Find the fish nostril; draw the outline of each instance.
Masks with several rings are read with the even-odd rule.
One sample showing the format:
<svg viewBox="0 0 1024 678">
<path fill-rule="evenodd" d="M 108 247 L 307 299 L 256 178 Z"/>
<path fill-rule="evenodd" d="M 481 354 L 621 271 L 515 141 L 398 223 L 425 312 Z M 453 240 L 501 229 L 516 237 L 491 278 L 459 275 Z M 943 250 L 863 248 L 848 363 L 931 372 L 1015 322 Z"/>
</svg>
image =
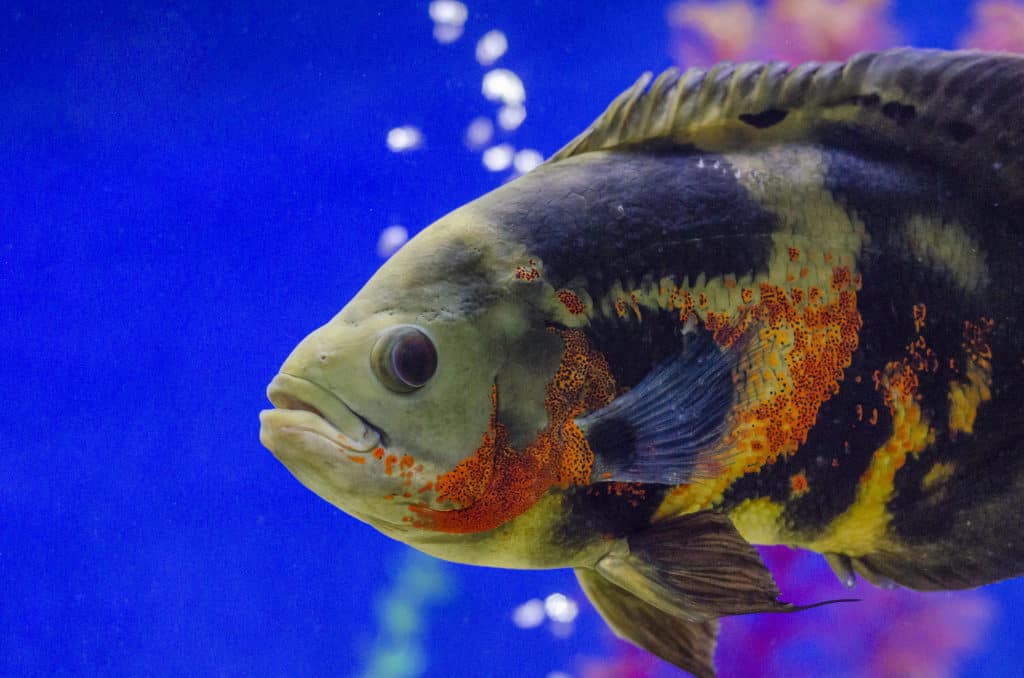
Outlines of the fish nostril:
<svg viewBox="0 0 1024 678">
<path fill-rule="evenodd" d="M 328 357 L 326 353 L 320 353 L 319 355 L 319 359 L 321 363 L 326 362 Z"/>
</svg>

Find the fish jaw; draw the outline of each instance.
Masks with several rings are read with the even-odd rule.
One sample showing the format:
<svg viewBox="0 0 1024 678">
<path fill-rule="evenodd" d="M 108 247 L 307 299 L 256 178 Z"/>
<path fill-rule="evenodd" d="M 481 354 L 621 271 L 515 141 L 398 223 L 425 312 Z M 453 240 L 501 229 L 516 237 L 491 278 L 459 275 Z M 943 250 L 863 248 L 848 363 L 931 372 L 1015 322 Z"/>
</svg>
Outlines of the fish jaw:
<svg viewBox="0 0 1024 678">
<path fill-rule="evenodd" d="M 367 503 L 380 479 L 371 471 L 374 465 L 368 462 L 381 446 L 381 434 L 348 408 L 341 400 L 312 381 L 284 373 L 276 375 L 268 388 L 268 396 L 276 408 L 260 412 L 260 440 L 302 484 L 333 505 L 363 520 L 368 508 Z M 379 494 L 389 491 L 382 487 Z"/>
</svg>

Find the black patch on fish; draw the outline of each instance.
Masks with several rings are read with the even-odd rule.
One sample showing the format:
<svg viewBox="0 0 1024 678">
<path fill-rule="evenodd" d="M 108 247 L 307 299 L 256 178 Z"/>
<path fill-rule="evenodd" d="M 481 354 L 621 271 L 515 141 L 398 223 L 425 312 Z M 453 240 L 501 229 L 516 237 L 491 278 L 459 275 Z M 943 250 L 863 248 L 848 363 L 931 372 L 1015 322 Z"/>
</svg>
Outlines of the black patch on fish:
<svg viewBox="0 0 1024 678">
<path fill-rule="evenodd" d="M 768 109 L 758 113 L 747 113 L 739 115 L 739 119 L 743 122 L 758 129 L 763 129 L 771 127 L 783 121 L 788 116 L 788 110 L 782 109 Z"/>
<path fill-rule="evenodd" d="M 596 314 L 585 329 L 590 345 L 607 358 L 611 374 L 619 388 L 632 388 L 656 367 L 683 348 L 683 333 L 684 325 L 679 319 L 679 312 L 644 308 L 639 319 L 630 311 L 625 317 Z"/>
<path fill-rule="evenodd" d="M 958 143 L 963 143 L 974 137 L 977 131 L 971 124 L 960 121 L 953 121 L 947 124 L 947 130 L 950 136 Z"/>
<path fill-rule="evenodd" d="M 562 498 L 563 520 L 553 536 L 556 543 L 569 549 L 579 548 L 591 542 L 596 535 L 618 538 L 648 527 L 670 488 L 668 485 L 631 483 L 598 483 L 588 486 L 575 486 L 565 491 Z"/>
<path fill-rule="evenodd" d="M 895 101 L 889 101 L 882 106 L 881 111 L 883 115 L 891 119 L 899 125 L 902 126 L 912 122 L 916 117 L 916 109 L 913 105 L 905 104 Z"/>
<path fill-rule="evenodd" d="M 963 527 L 959 518 L 966 510 L 1008 493 L 1024 471 L 1020 443 L 1024 433 L 1015 422 L 1019 420 L 1019 404 L 1003 400 L 995 408 L 986 403 L 979 408 L 973 434 L 961 434 L 952 439 L 947 435 L 918 458 L 908 457 L 907 462 L 897 473 L 894 481 L 895 493 L 888 507 L 893 516 L 891 527 L 904 541 L 911 542 L 943 539 L 952 533 L 956 527 Z M 922 487 L 922 481 L 937 461 L 955 463 L 954 475 L 945 483 L 929 492 Z M 1019 514 L 1022 502 L 1021 497 L 1012 497 L 1012 507 L 1005 517 L 1008 530 Z"/>
<path fill-rule="evenodd" d="M 573 284 L 584 287 L 595 301 L 602 300 L 617 282 L 627 286 L 669 275 L 696 277 L 702 273 L 710 277 L 732 274 L 738 276 L 766 270 L 776 218 L 753 200 L 734 175 L 734 169 L 720 156 L 655 142 L 602 154 L 589 154 L 543 166 L 518 180 L 519 189 L 489 213 L 522 241 L 528 253 L 542 260 L 546 279 L 557 288 Z"/>
<path fill-rule="evenodd" d="M 873 108 L 879 105 L 881 101 L 880 96 L 876 93 L 865 95 L 858 95 L 851 98 L 851 102 L 855 105 L 861 106 L 865 108 Z"/>
<path fill-rule="evenodd" d="M 692 480 L 695 472 L 722 452 L 721 439 L 725 429 L 726 417 L 733 403 L 734 391 L 732 376 L 740 351 L 738 347 L 723 349 L 716 344 L 709 332 L 700 329 L 684 336 L 682 349 L 657 366 L 634 387 L 601 409 L 577 418 L 576 422 L 595 452 L 593 468 L 594 477 L 619 481 L 680 484 Z"/>
<path fill-rule="evenodd" d="M 604 460 L 605 464 L 619 468 L 626 468 L 633 463 L 637 438 L 636 432 L 626 417 L 620 416 L 610 416 L 610 417 L 596 421 L 586 434 L 587 441 L 596 458 Z"/>
</svg>

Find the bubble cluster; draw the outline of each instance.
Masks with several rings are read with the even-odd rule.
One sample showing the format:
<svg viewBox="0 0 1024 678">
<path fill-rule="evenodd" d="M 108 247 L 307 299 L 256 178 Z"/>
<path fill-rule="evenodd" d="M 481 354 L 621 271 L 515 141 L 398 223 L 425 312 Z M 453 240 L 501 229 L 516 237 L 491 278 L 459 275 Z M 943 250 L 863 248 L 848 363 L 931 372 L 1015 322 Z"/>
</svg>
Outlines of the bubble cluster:
<svg viewBox="0 0 1024 678">
<path fill-rule="evenodd" d="M 518 148 L 512 138 L 527 119 L 526 87 L 519 75 L 509 67 L 496 64 L 508 55 L 510 44 L 506 32 L 490 27 L 477 40 L 473 54 L 477 64 L 484 69 L 480 82 L 480 94 L 490 112 L 474 116 L 464 128 L 462 139 L 466 148 L 479 154 L 481 165 L 489 172 L 502 175 L 506 181 L 531 171 L 544 162 L 543 155 L 534 148 Z M 433 37 L 442 45 L 452 44 L 462 39 L 470 20 L 468 5 L 457 0 L 431 0 L 426 10 L 433 25 Z M 386 136 L 387 147 L 393 153 L 407 153 L 423 148 L 427 136 L 415 125 L 405 124 L 390 129 Z M 379 257 L 388 258 L 403 244 L 408 235 L 401 227 L 389 226 L 379 236 L 377 250 Z"/>
</svg>

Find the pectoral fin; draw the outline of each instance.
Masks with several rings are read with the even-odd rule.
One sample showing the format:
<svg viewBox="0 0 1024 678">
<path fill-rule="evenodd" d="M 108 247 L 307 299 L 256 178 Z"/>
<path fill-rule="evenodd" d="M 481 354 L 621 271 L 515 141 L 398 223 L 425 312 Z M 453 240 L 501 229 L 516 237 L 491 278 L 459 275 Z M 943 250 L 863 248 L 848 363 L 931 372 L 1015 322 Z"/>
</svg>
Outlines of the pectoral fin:
<svg viewBox="0 0 1024 678">
<path fill-rule="evenodd" d="M 672 617 L 609 581 L 593 570 L 578 568 L 576 574 L 582 588 L 592 602 L 615 633 L 667 661 L 701 678 L 713 678 L 715 671 L 713 661 L 718 625 L 715 619 L 697 622 Z"/>
<path fill-rule="evenodd" d="M 631 535 L 597 563 L 596 570 L 608 580 L 629 591 L 648 604 L 672 616 L 698 623 L 724 616 L 760 612 L 785 612 L 802 609 L 777 600 L 779 592 L 774 580 L 755 549 L 738 534 L 727 516 L 712 512 L 701 512 L 655 523 L 643 531 Z"/>
<path fill-rule="evenodd" d="M 689 337 L 680 352 L 654 369 L 636 386 L 607 405 L 576 420 L 595 456 L 593 470 L 595 477 L 616 481 L 679 484 L 710 474 L 718 458 L 725 450 L 722 439 L 734 395 L 732 373 L 741 353 L 740 347 L 722 348 L 715 343 L 707 331 Z"/>
</svg>

